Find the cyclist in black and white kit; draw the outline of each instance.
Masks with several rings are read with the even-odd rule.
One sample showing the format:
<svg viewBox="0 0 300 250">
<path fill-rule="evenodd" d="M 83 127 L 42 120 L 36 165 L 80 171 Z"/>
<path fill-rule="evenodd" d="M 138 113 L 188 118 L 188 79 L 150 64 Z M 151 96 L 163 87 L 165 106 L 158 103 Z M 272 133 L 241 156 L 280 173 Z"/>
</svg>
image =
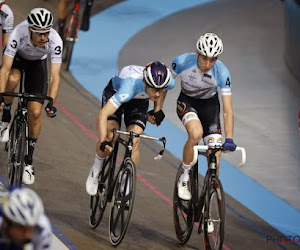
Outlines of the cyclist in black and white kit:
<svg viewBox="0 0 300 250">
<path fill-rule="evenodd" d="M 56 30 L 52 29 L 53 21 L 53 16 L 49 10 L 42 8 L 34 8 L 29 14 L 26 20 L 17 25 L 9 38 L 3 57 L 3 64 L 0 73 L 0 92 L 13 92 L 19 83 L 21 76 L 21 71 L 25 70 L 25 91 L 34 94 L 42 94 L 47 95 L 48 87 L 47 60 L 48 54 L 51 62 L 50 77 L 50 86 L 48 94 L 54 101 L 57 97 L 60 80 L 61 59 L 62 51 L 62 40 Z M 28 155 L 25 159 L 25 164 L 23 176 L 23 183 L 29 185 L 35 181 L 32 163 L 32 157 L 35 146 L 40 133 L 42 124 L 41 117 L 43 101 L 36 100 L 28 101 L 28 123 L 29 127 L 28 144 Z M 5 97 L 5 104 L 3 98 L 0 102 L 0 111 L 3 109 L 2 119 L 0 129 L 0 142 L 7 142 L 9 138 L 9 123 L 11 119 L 11 115 L 10 110 L 14 99 L 10 97 Z M 48 117 L 54 117 L 56 114 L 56 107 L 50 107 L 48 102 L 46 109 Z"/>
<path fill-rule="evenodd" d="M 7 1 L 5 0 L 0 0 L 0 24 L 2 27 L 2 48 L 4 49 L 7 43 L 8 38 L 10 34 L 13 30 L 14 22 L 14 16 L 12 11 L 8 5 L 4 3 Z"/>
<path fill-rule="evenodd" d="M 25 245 L 29 247 L 29 249 L 40 250 L 47 250 L 51 249 L 52 230 L 51 224 L 48 218 L 44 213 L 44 208 L 40 197 L 31 189 L 23 187 L 24 188 L 16 188 L 3 194 L 2 203 L 0 207 L 0 250 L 23 250 Z"/>
<path fill-rule="evenodd" d="M 233 141 L 233 129 L 234 125 L 231 90 L 231 78 L 228 70 L 224 64 L 218 60 L 218 56 L 223 52 L 223 44 L 220 38 L 216 35 L 212 33 L 207 33 L 198 39 L 197 44 L 197 53 L 188 53 L 180 55 L 173 60 L 171 70 L 174 77 L 179 76 L 181 80 L 181 92 L 177 101 L 177 112 L 179 119 L 183 122 L 188 134 L 188 139 L 184 147 L 182 167 L 183 172 L 179 180 L 178 187 L 178 196 L 184 200 L 191 200 L 191 194 L 188 187 L 190 164 L 193 159 L 193 146 L 197 145 L 203 136 L 205 145 L 222 145 L 222 137 L 220 121 L 220 106 L 218 94 L 218 87 L 220 88 L 222 97 L 224 124 L 226 140 L 223 146 L 223 151 L 234 151 L 236 147 Z M 220 152 L 217 154 L 217 175 L 219 172 Z"/>
</svg>

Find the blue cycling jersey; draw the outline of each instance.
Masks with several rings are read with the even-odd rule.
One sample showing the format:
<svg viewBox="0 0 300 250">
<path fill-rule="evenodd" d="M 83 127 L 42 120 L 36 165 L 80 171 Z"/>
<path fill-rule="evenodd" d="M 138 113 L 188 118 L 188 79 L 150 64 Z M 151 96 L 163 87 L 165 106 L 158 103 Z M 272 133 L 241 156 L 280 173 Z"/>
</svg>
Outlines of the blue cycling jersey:
<svg viewBox="0 0 300 250">
<path fill-rule="evenodd" d="M 221 95 L 231 95 L 231 79 L 230 74 L 227 68 L 221 61 L 217 60 L 213 67 L 209 71 L 205 72 L 201 72 L 198 66 L 197 61 L 197 57 L 195 53 L 186 53 L 181 55 L 180 55 L 173 60 L 171 70 L 173 77 L 180 76 L 181 80 L 181 87 L 183 93 L 196 99 L 206 99 L 210 98 L 216 94 L 218 85 L 221 89 Z"/>
<path fill-rule="evenodd" d="M 149 99 L 149 97 L 145 90 L 143 78 L 143 71 L 145 67 L 141 66 L 134 65 L 124 66 L 117 75 L 113 77 L 112 81 L 113 87 L 116 92 L 110 99 L 114 106 L 118 108 L 118 107 L 132 99 Z M 172 76 L 166 89 L 169 90 L 175 87 L 175 81 Z"/>
</svg>

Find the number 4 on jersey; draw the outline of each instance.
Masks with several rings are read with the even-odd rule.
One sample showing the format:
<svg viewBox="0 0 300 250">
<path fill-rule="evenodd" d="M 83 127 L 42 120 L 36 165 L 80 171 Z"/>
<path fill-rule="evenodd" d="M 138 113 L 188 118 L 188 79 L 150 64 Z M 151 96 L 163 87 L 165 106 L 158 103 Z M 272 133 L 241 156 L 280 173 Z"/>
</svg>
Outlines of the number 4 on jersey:
<svg viewBox="0 0 300 250">
<path fill-rule="evenodd" d="M 119 96 L 120 98 L 121 103 L 122 102 L 126 100 L 129 96 L 129 94 L 120 94 Z"/>
<path fill-rule="evenodd" d="M 230 87 L 231 83 L 229 79 L 229 76 L 226 81 L 226 84 L 225 85 L 229 87 Z"/>
</svg>

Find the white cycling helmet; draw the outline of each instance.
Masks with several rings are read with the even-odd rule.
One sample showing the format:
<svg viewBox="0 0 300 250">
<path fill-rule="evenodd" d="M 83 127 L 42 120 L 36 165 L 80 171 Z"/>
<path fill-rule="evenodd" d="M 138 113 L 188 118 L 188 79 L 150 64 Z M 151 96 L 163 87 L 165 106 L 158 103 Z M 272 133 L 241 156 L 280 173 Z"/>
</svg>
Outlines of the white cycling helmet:
<svg viewBox="0 0 300 250">
<path fill-rule="evenodd" d="M 44 212 L 44 208 L 41 200 L 39 196 L 32 190 L 28 188 L 17 188 L 12 191 L 7 193 L 7 195 L 3 197 L 2 202 L 2 211 L 4 216 L 10 220 L 18 224 L 26 226 L 36 226 L 41 216 Z"/>
<path fill-rule="evenodd" d="M 28 23 L 30 28 L 39 29 L 49 29 L 52 27 L 54 20 L 53 16 L 51 13 L 51 12 L 44 8 L 35 8 L 31 10 L 32 11 L 28 14 L 27 19 Z"/>
<path fill-rule="evenodd" d="M 200 37 L 197 42 L 197 49 L 199 53 L 210 58 L 216 57 L 222 53 L 223 51 L 223 45 L 222 41 L 216 34 L 212 33 L 207 33 L 203 36 L 200 36 Z"/>
<path fill-rule="evenodd" d="M 147 65 L 146 66 L 143 72 L 143 77 L 146 84 L 147 85 L 152 88 L 167 88 L 170 80 L 171 76 L 170 70 L 163 64 L 157 61 L 153 62 L 152 62 Z"/>
<path fill-rule="evenodd" d="M 0 0 L 0 5 L 4 3 L 5 3 L 6 0 Z"/>
</svg>

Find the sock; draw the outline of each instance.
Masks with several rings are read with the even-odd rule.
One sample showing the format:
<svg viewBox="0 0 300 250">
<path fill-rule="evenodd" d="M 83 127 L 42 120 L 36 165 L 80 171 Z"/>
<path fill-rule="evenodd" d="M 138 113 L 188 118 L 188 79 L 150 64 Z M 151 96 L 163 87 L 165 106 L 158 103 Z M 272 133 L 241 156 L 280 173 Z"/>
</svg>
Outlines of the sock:
<svg viewBox="0 0 300 250">
<path fill-rule="evenodd" d="M 32 165 L 33 158 L 33 154 L 37 140 L 37 138 L 28 138 L 28 154 L 26 158 L 25 159 L 25 164 L 30 165 Z"/>
<path fill-rule="evenodd" d="M 10 112 L 12 105 L 12 103 L 8 104 L 5 104 L 4 109 L 3 107 L 2 121 L 5 122 L 10 122 L 11 118 L 11 112 Z"/>
<path fill-rule="evenodd" d="M 189 174 L 191 167 L 190 165 L 185 165 L 187 164 L 182 163 L 182 167 L 183 171 L 182 176 L 181 174 L 180 179 L 181 183 L 183 181 L 188 181 L 189 179 Z"/>
<path fill-rule="evenodd" d="M 105 158 L 102 158 L 97 155 L 98 154 L 95 154 L 95 158 L 93 166 L 92 165 L 93 172 L 98 173 L 100 172 L 102 168 L 103 162 Z"/>
</svg>

